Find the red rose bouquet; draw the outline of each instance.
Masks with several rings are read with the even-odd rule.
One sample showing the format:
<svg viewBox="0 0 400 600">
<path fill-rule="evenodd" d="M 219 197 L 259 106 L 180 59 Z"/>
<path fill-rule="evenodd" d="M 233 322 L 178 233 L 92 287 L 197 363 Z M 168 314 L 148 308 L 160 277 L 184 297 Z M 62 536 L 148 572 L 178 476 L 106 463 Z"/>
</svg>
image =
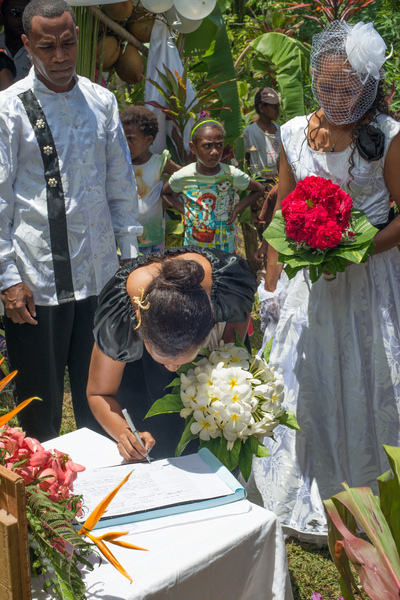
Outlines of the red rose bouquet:
<svg viewBox="0 0 400 600">
<path fill-rule="evenodd" d="M 365 261 L 373 251 L 374 245 L 371 240 L 378 230 L 370 224 L 363 211 L 354 209 L 352 198 L 337 185 L 321 177 L 311 176 L 297 182 L 296 189 L 282 201 L 282 211 L 278 211 L 264 235 L 269 244 L 279 252 L 279 263 L 284 263 L 286 272 L 291 279 L 301 269 L 308 266 L 311 281 L 315 283 L 325 270 L 335 276 L 337 272 L 344 271 L 348 261 L 359 263 Z"/>
</svg>

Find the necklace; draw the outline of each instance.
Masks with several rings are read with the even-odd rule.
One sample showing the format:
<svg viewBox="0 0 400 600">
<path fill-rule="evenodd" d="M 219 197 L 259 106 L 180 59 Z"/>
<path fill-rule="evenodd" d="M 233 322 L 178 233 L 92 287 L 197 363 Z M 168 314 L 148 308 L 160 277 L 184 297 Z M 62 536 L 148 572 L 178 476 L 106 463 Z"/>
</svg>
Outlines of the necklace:
<svg viewBox="0 0 400 600">
<path fill-rule="evenodd" d="M 329 151 L 329 153 L 333 153 L 336 145 L 339 140 L 343 134 L 348 128 L 348 125 L 347 127 L 343 129 L 336 140 L 333 144 Z M 331 137 L 331 133 L 329 129 L 329 137 Z"/>
</svg>

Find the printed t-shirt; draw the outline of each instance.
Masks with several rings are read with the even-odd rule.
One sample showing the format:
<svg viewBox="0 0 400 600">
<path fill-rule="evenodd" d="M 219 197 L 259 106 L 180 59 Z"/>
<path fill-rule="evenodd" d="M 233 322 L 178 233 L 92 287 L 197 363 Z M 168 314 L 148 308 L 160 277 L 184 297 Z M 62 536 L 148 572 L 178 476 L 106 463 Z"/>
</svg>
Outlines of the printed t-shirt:
<svg viewBox="0 0 400 600">
<path fill-rule="evenodd" d="M 198 173 L 196 169 L 196 162 L 184 167 L 172 175 L 169 181 L 171 189 L 176 193 L 182 193 L 186 220 L 184 245 L 194 244 L 203 247 L 218 248 L 227 252 L 233 253 L 235 249 L 234 240 L 234 223 L 227 226 L 226 222 L 231 218 L 235 203 L 235 190 L 244 190 L 248 188 L 250 177 L 235 167 L 220 163 L 220 172 L 213 176 L 206 176 Z"/>
</svg>

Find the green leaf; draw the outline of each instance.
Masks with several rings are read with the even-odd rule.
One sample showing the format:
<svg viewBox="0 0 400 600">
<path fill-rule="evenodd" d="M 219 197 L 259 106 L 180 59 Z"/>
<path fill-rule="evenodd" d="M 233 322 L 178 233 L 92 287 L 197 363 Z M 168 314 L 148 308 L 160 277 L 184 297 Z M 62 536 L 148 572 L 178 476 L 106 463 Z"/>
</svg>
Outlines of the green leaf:
<svg viewBox="0 0 400 600">
<path fill-rule="evenodd" d="M 221 441 L 221 437 L 216 437 L 218 438 L 210 438 L 210 440 L 206 441 L 200 440 L 199 449 L 204 447 L 208 449 L 217 457 L 218 457 L 218 453 Z"/>
<path fill-rule="evenodd" d="M 240 452 L 242 443 L 240 439 L 237 438 L 231 451 L 227 449 L 227 440 L 223 437 L 221 437 L 217 458 L 222 462 L 223 466 L 224 465 L 231 471 L 238 466 Z"/>
<path fill-rule="evenodd" d="M 186 418 L 185 427 L 183 433 L 175 451 L 175 456 L 180 456 L 190 441 L 197 438 L 199 436 L 196 434 L 192 434 L 190 428 L 191 424 L 195 422 L 195 420 L 193 416 Z"/>
<path fill-rule="evenodd" d="M 344 483 L 345 491 L 331 497 L 332 503 L 324 502 L 329 517 L 335 527 L 343 538 L 343 546 L 347 556 L 356 569 L 361 581 L 364 590 L 371 600 L 381 600 L 385 598 L 397 598 L 400 587 L 400 559 L 390 530 L 378 503 L 370 488 L 350 488 Z M 339 513 L 340 504 L 344 506 L 353 516 L 363 529 L 372 543 L 356 537 L 342 517 L 343 513 Z"/>
<path fill-rule="evenodd" d="M 246 351 L 247 349 L 241 337 L 238 333 L 236 329 L 234 330 L 235 334 L 235 346 L 242 348 L 244 348 Z"/>
<path fill-rule="evenodd" d="M 180 375 L 183 373 L 186 375 L 187 374 L 189 370 L 194 369 L 196 366 L 196 361 L 198 359 L 195 359 L 195 361 L 190 362 L 183 365 L 177 370 L 177 374 Z"/>
<path fill-rule="evenodd" d="M 201 348 L 201 350 L 207 359 L 211 355 L 211 351 L 209 349 L 205 348 Z"/>
<path fill-rule="evenodd" d="M 344 550 L 343 543 L 343 537 L 335 526 L 332 518 L 340 520 L 346 525 L 354 535 L 356 531 L 356 523 L 354 518 L 348 510 L 344 506 L 339 503 L 336 506 L 331 499 L 323 502 L 328 522 L 328 544 L 332 559 L 340 575 L 339 581 L 342 593 L 346 600 L 354 600 L 354 596 L 351 589 L 358 589 L 351 569 L 350 562 Z"/>
<path fill-rule="evenodd" d="M 230 144 L 242 135 L 242 121 L 238 91 L 235 79 L 236 77 L 230 44 L 225 25 L 219 6 L 217 3 L 212 13 L 205 19 L 200 27 L 195 32 L 185 35 L 184 56 L 202 56 L 202 61 L 207 66 L 208 80 L 213 79 L 217 82 L 226 82 L 218 88 L 218 94 L 222 102 L 222 106 L 231 108 L 231 112 L 222 111 L 220 117 L 224 122 L 226 133 L 226 143 Z M 244 157 L 244 146 L 240 137 L 239 150 L 242 154 L 236 154 L 238 159 Z"/>
<path fill-rule="evenodd" d="M 303 267 L 300 266 L 296 267 L 292 267 L 289 265 L 285 265 L 284 269 L 289 279 L 292 279 Z"/>
<path fill-rule="evenodd" d="M 285 426 L 291 429 L 297 430 L 301 430 L 300 426 L 299 426 L 294 412 L 292 411 L 285 411 L 278 419 L 280 424 Z"/>
<path fill-rule="evenodd" d="M 170 388 L 171 387 L 180 386 L 181 382 L 181 381 L 180 377 L 176 377 L 167 385 L 166 385 L 164 389 Z"/>
<path fill-rule="evenodd" d="M 263 354 L 263 358 L 268 364 L 269 362 L 269 360 L 273 342 L 273 338 L 271 338 L 267 343 L 264 349 Z"/>
<path fill-rule="evenodd" d="M 258 457 L 266 457 L 270 456 L 270 454 L 268 450 L 264 445 L 263 443 L 259 441 L 256 437 L 252 436 L 251 436 L 247 439 L 246 443 L 249 444 L 249 447 L 252 453 L 253 454 Z"/>
<path fill-rule="evenodd" d="M 170 219 L 166 221 L 166 225 L 165 234 L 166 236 L 171 235 L 182 235 L 184 232 L 184 225 L 183 221 L 179 221 Z"/>
<path fill-rule="evenodd" d="M 250 43 L 252 47 L 271 62 L 276 72 L 276 80 L 280 90 L 283 110 L 285 114 L 285 120 L 288 120 L 296 116 L 305 114 L 303 91 L 305 79 L 310 74 L 309 57 L 309 52 L 303 44 L 294 39 L 280 33 L 270 32 L 258 37 Z"/>
<path fill-rule="evenodd" d="M 375 547 L 379 557 L 388 567 L 397 585 L 397 593 L 400 588 L 400 558 L 393 538 L 390 529 L 381 509 L 377 499 L 372 492 L 370 488 L 351 488 L 344 482 L 345 492 L 341 492 L 334 497 L 343 504 L 350 511 L 361 526 Z"/>
<path fill-rule="evenodd" d="M 144 418 L 147 418 L 156 415 L 160 414 L 173 413 L 179 413 L 184 407 L 184 405 L 179 394 L 167 394 L 161 398 L 154 402 L 152 406 L 147 413 Z"/>
<path fill-rule="evenodd" d="M 380 498 L 380 505 L 383 513 L 387 521 L 400 554 L 400 448 L 384 445 L 383 447 L 389 460 L 390 470 L 379 477 L 378 479 Z"/>
<path fill-rule="evenodd" d="M 253 454 L 250 448 L 250 445 L 247 439 L 242 445 L 241 450 L 239 456 L 239 468 L 242 475 L 247 482 L 251 474 Z"/>
</svg>

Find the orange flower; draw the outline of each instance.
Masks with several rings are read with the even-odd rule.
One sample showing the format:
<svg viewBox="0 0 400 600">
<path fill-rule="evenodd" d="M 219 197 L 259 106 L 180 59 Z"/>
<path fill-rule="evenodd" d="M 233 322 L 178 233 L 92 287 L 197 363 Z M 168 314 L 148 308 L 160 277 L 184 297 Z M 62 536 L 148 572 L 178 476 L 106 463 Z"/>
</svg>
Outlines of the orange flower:
<svg viewBox="0 0 400 600">
<path fill-rule="evenodd" d="M 37 397 L 33 397 L 26 400 L 21 403 L 13 410 L 0 417 L 0 429 L 13 417 L 32 401 L 33 399 L 42 400 Z M 17 373 L 17 371 L 13 371 L 13 372 L 3 378 L 0 382 L 0 393 L 4 388 L 14 377 Z M 4 357 L 0 361 L 0 365 L 4 361 Z"/>
<path fill-rule="evenodd" d="M 131 578 L 106 545 L 105 541 L 124 547 L 139 550 L 147 551 L 148 550 L 117 539 L 123 535 L 126 535 L 130 532 L 109 532 L 99 536 L 95 536 L 91 534 L 92 530 L 106 511 L 109 504 L 119 490 L 128 480 L 133 471 L 131 471 L 98 505 L 92 512 L 78 532 L 79 535 L 86 535 L 99 549 L 102 553 L 117 570 L 123 575 L 129 579 L 131 583 L 133 582 Z"/>
</svg>

